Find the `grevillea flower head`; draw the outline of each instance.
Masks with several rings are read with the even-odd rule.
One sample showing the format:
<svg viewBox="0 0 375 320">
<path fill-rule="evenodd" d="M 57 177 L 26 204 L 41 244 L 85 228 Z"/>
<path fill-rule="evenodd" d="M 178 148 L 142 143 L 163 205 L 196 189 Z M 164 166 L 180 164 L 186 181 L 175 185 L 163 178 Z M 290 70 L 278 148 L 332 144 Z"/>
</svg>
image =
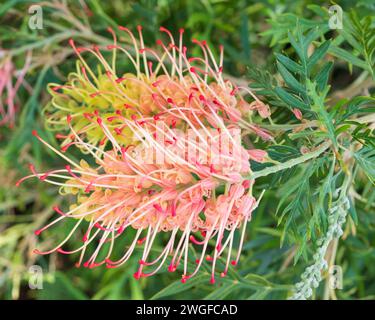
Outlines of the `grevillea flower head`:
<svg viewBox="0 0 375 320">
<path fill-rule="evenodd" d="M 15 118 L 17 110 L 16 97 L 18 91 L 22 83 L 23 84 L 25 75 L 30 65 L 31 59 L 31 53 L 27 54 L 26 59 L 24 66 L 21 71 L 16 70 L 15 66 L 11 58 L 7 53 L 0 48 L 0 127 L 6 124 L 13 128 L 15 122 Z"/>
<path fill-rule="evenodd" d="M 133 39 L 136 52 L 135 58 L 118 45 L 114 34 L 114 43 L 108 50 L 123 51 L 134 65 L 136 73 L 118 78 L 115 74 L 117 69 L 112 59 L 112 65 L 106 62 L 98 49 L 75 49 L 80 58 L 83 51 L 92 51 L 106 68 L 107 77 L 100 80 L 85 63 L 81 73 L 73 75 L 70 83 L 58 89 L 51 105 L 56 105 L 57 111 L 52 116 L 69 129 L 65 134 L 61 150 L 56 149 L 34 132 L 37 138 L 67 162 L 65 168 L 38 173 L 31 164 L 32 174 L 20 180 L 19 183 L 31 177 L 60 186 L 60 193 L 74 196 L 75 202 L 66 210 L 54 208 L 60 216 L 36 232 L 37 236 L 60 221 L 74 220 L 75 224 L 65 239 L 49 250 L 36 252 L 40 254 L 48 254 L 55 251 L 65 254 L 79 253 L 78 266 L 92 267 L 105 265 L 109 268 L 118 267 L 126 263 L 139 245 L 144 250 L 134 273 L 135 278 L 152 276 L 164 266 L 171 272 L 181 268 L 183 283 L 197 273 L 205 260 L 212 264 L 211 282 L 215 283 L 215 274 L 220 262 L 220 276 L 226 276 L 229 266 L 238 264 L 248 222 L 258 202 L 252 195 L 253 182 L 245 178 L 251 171 L 249 159 L 264 161 L 266 154 L 263 150 L 246 150 L 241 143 L 241 129 L 252 130 L 263 138 L 268 138 L 268 133 L 243 121 L 239 106 L 244 104 L 243 96 L 238 95 L 238 89 L 222 77 L 223 49 L 218 63 L 214 60 L 213 54 L 205 42 L 194 41 L 202 48 L 203 58 L 188 58 L 182 42 L 183 30 L 176 45 L 170 32 L 162 28 L 171 38 L 168 45 L 158 42 L 164 51 L 161 57 L 151 49 L 145 49 L 139 28 L 140 46 L 128 29 L 121 27 Z M 88 161 L 77 162 L 68 157 L 68 149 L 74 146 L 87 154 Z M 122 256 L 114 257 L 114 249 L 120 236 L 129 240 Z M 71 250 L 75 232 L 80 225 L 87 225 L 82 241 Z M 163 250 L 156 254 L 151 249 L 158 237 L 165 240 L 165 234 L 169 234 Z M 86 99 L 97 91 L 96 101 L 89 105 Z M 148 51 L 157 62 L 156 69 L 146 55 Z M 76 93 L 85 105 L 77 105 Z M 58 109 L 58 102 L 67 107 Z M 86 109 L 90 110 L 88 116 L 83 115 Z M 191 64 L 200 61 L 201 67 Z M 143 60 L 144 66 L 143 73 L 140 66 Z M 122 108 L 121 104 L 126 104 L 130 108 Z"/>
</svg>

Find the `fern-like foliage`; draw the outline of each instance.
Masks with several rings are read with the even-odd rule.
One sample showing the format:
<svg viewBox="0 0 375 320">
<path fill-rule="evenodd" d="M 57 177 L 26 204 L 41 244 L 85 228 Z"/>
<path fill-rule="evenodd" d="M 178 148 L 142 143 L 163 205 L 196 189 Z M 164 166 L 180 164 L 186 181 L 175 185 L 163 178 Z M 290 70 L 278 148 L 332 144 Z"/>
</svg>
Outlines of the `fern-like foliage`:
<svg viewBox="0 0 375 320">
<path fill-rule="evenodd" d="M 358 164 L 366 175 L 367 175 L 371 182 L 375 185 L 375 149 L 374 145 L 373 147 L 365 146 L 367 147 L 364 147 L 354 154 L 355 159 L 356 159 Z"/>
<path fill-rule="evenodd" d="M 353 10 L 349 13 L 344 15 L 343 21 L 344 25 L 343 29 L 339 31 L 339 36 L 335 39 L 334 44 L 331 48 L 330 53 L 346 61 L 351 64 L 368 71 L 375 80 L 375 46 L 374 17 L 369 15 L 362 18 L 359 18 L 356 12 Z M 350 49 L 343 48 L 345 44 L 349 44 Z"/>
</svg>

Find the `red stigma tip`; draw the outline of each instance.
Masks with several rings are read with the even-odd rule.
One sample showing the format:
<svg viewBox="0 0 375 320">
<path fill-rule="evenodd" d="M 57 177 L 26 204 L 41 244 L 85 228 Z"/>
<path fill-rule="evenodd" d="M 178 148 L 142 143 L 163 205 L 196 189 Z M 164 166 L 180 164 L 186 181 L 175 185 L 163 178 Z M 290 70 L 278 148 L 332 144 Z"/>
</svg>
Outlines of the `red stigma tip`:
<svg viewBox="0 0 375 320">
<path fill-rule="evenodd" d="M 245 180 L 245 182 L 244 180 L 242 184 L 245 189 L 248 189 L 250 186 L 250 181 L 249 180 Z"/>
<path fill-rule="evenodd" d="M 234 260 L 232 260 L 231 263 L 233 266 L 236 266 L 237 264 L 238 263 Z"/>
<path fill-rule="evenodd" d="M 39 230 L 35 230 L 34 233 L 37 237 L 38 236 L 41 234 L 42 230 L 38 229 Z"/>
<path fill-rule="evenodd" d="M 52 209 L 56 212 L 61 215 L 64 215 L 65 217 L 65 215 L 60 209 L 58 206 L 54 206 Z"/>
<path fill-rule="evenodd" d="M 36 130 L 32 130 L 32 135 L 36 137 L 38 136 L 37 131 Z"/>
<path fill-rule="evenodd" d="M 55 138 L 58 139 L 63 139 L 67 137 L 61 134 L 57 133 L 56 135 L 55 133 Z"/>
<path fill-rule="evenodd" d="M 143 238 L 138 240 L 137 239 L 137 244 L 142 245 L 140 244 L 144 244 L 143 243 L 146 239 L 146 237 Z"/>
<path fill-rule="evenodd" d="M 61 147 L 61 151 L 64 153 L 65 153 L 71 144 L 68 143 L 68 144 Z"/>
<path fill-rule="evenodd" d="M 176 215 L 176 206 L 175 202 L 172 206 L 171 210 L 172 216 L 173 217 L 177 216 Z"/>
<path fill-rule="evenodd" d="M 120 234 L 125 230 L 125 226 L 123 225 L 121 225 L 117 231 L 118 234 Z"/>
<path fill-rule="evenodd" d="M 216 284 L 214 283 L 216 282 L 214 277 L 212 276 L 210 280 L 211 285 L 212 284 Z"/>
</svg>

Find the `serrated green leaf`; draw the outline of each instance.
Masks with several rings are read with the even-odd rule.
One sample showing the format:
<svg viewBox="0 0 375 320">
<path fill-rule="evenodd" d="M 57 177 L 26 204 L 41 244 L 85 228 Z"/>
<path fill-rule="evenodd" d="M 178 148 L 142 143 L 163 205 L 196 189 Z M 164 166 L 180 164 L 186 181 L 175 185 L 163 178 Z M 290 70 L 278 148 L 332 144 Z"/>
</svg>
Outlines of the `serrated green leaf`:
<svg viewBox="0 0 375 320">
<path fill-rule="evenodd" d="M 328 132 L 329 139 L 331 139 L 335 146 L 337 146 L 337 143 L 335 133 L 335 127 L 334 127 L 331 115 L 328 113 L 327 108 L 325 103 L 325 99 L 329 89 L 329 86 L 322 92 L 316 92 L 316 83 L 312 82 L 309 79 L 306 84 L 307 84 L 308 92 L 313 101 L 311 108 L 318 116 L 319 121 L 324 125 Z"/>
<path fill-rule="evenodd" d="M 330 40 L 327 40 L 319 46 L 309 58 L 307 66 L 309 70 L 310 69 L 320 60 L 324 57 L 327 52 L 329 48 L 331 43 Z"/>
<path fill-rule="evenodd" d="M 276 89 L 275 87 L 275 91 L 280 98 L 281 99 L 290 107 L 292 108 L 293 107 L 308 111 L 310 110 L 309 106 L 301 100 L 292 95 L 282 88 L 281 87 L 277 87 Z"/>
<path fill-rule="evenodd" d="M 328 51 L 328 52 L 336 57 L 337 57 L 346 61 L 351 64 L 366 70 L 370 71 L 365 61 L 362 60 L 355 56 L 349 52 L 339 47 L 332 45 L 331 45 Z"/>
<path fill-rule="evenodd" d="M 205 297 L 204 296 L 204 300 L 217 300 L 224 299 L 232 292 L 240 287 L 238 283 L 234 283 L 230 284 L 224 284 L 219 288 L 213 291 Z"/>
<path fill-rule="evenodd" d="M 329 75 L 333 65 L 333 62 L 329 61 L 324 65 L 316 75 L 315 78 L 315 82 L 317 83 L 317 87 L 318 91 L 321 91 L 327 86 Z"/>
<path fill-rule="evenodd" d="M 354 156 L 357 162 L 364 172 L 368 177 L 373 184 L 375 184 L 375 148 L 363 147 L 362 149 L 357 152 L 354 153 Z"/>
<path fill-rule="evenodd" d="M 277 62 L 277 67 L 286 84 L 292 89 L 305 95 L 306 91 L 305 89 L 289 71 L 279 62 Z"/>
<path fill-rule="evenodd" d="M 290 71 L 296 73 L 300 73 L 303 71 L 301 66 L 297 63 L 292 60 L 286 56 L 278 53 L 274 54 L 276 55 L 277 60 L 281 63 Z"/>
<path fill-rule="evenodd" d="M 306 60 L 306 54 L 304 50 L 304 48 L 302 48 L 300 44 L 293 35 L 289 32 L 288 34 L 288 38 L 292 46 L 298 55 L 301 61 L 302 66 Z"/>
<path fill-rule="evenodd" d="M 301 36 L 301 42 L 306 51 L 306 55 L 307 54 L 307 50 L 310 44 L 315 40 L 321 35 L 321 31 L 318 26 L 317 26 L 313 28 L 305 35 L 307 36 Z"/>
</svg>

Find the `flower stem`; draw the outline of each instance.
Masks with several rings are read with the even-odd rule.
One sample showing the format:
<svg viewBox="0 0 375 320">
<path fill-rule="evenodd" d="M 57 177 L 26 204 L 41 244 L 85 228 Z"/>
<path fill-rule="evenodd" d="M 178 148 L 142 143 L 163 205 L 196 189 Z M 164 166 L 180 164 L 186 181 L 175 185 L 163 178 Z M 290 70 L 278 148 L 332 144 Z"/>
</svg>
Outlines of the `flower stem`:
<svg viewBox="0 0 375 320">
<path fill-rule="evenodd" d="M 251 173 L 244 178 L 246 179 L 256 179 L 260 177 L 266 176 L 273 173 L 290 168 L 294 166 L 307 161 L 311 159 L 315 158 L 319 156 L 327 149 L 331 146 L 331 141 L 327 141 L 319 146 L 317 149 L 312 152 L 308 153 L 305 154 L 300 157 L 292 159 L 283 163 L 270 167 L 268 167 L 262 170 Z"/>
</svg>

